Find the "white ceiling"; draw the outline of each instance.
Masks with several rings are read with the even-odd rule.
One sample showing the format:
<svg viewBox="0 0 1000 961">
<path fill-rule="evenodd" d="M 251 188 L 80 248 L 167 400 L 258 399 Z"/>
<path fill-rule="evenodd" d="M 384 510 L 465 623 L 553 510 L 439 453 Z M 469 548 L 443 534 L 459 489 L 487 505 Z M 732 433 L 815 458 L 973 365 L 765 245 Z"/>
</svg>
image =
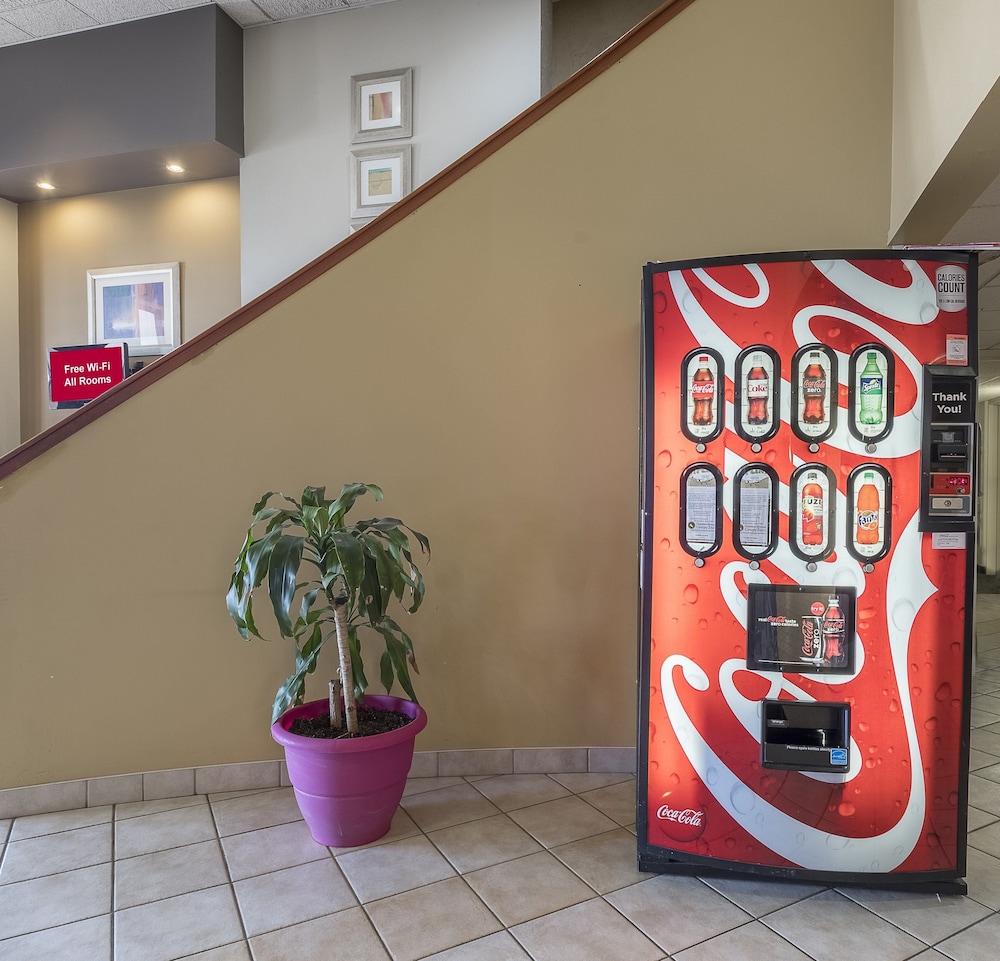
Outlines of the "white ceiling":
<svg viewBox="0 0 1000 961">
<path fill-rule="evenodd" d="M 177 10 L 206 5 L 204 0 L 0 0 L 0 46 L 13 44 L 171 12 Z M 217 5 L 244 28 L 344 9 L 368 6 L 394 0 L 217 0 Z"/>
</svg>

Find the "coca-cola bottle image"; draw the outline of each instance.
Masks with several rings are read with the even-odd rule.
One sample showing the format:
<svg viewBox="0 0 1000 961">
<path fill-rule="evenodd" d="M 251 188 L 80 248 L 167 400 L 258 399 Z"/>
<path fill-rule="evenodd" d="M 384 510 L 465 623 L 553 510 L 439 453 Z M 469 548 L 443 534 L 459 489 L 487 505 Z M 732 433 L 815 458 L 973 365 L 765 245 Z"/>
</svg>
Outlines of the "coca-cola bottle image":
<svg viewBox="0 0 1000 961">
<path fill-rule="evenodd" d="M 823 644 L 823 657 L 833 666 L 843 666 L 846 662 L 845 629 L 845 620 L 836 595 L 830 599 L 822 622 Z"/>
<path fill-rule="evenodd" d="M 864 481 L 858 493 L 857 506 L 855 540 L 860 545 L 874 545 L 878 543 L 879 537 L 879 517 L 880 501 L 878 489 L 874 483 L 874 473 L 867 470 L 864 474 Z"/>
<path fill-rule="evenodd" d="M 746 420 L 748 424 L 762 425 L 768 423 L 768 402 L 770 390 L 769 376 L 763 366 L 763 359 L 761 354 L 754 354 L 752 358 L 753 365 L 747 374 L 746 385 L 746 394 L 748 406 Z"/>
<path fill-rule="evenodd" d="M 804 399 L 804 405 L 802 419 L 804 423 L 813 424 L 822 424 L 826 421 L 825 404 L 825 398 L 827 387 L 827 373 L 819 362 L 820 355 L 818 351 L 814 351 L 809 354 L 810 362 L 803 372 L 801 388 Z"/>
<path fill-rule="evenodd" d="M 704 427 L 711 427 L 714 423 L 714 414 L 713 405 L 715 394 L 715 379 L 711 369 L 707 366 L 710 358 L 706 355 L 701 355 L 698 359 L 699 366 L 693 375 L 690 387 L 690 394 L 692 406 L 692 424 Z"/>
<path fill-rule="evenodd" d="M 824 536 L 824 500 L 822 486 L 817 482 L 818 474 L 814 471 L 809 471 L 806 476 L 806 483 L 802 486 L 801 501 L 801 544 L 808 546 L 819 546 L 823 544 Z"/>
</svg>

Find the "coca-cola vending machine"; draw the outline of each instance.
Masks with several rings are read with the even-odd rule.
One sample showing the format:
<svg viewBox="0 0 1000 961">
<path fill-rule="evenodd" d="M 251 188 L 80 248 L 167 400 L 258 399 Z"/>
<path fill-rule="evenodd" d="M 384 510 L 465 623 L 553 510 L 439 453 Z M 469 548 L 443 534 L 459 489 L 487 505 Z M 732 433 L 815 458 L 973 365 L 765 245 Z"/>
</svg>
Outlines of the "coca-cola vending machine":
<svg viewBox="0 0 1000 961">
<path fill-rule="evenodd" d="M 644 272 L 642 586 L 637 834 L 641 870 L 688 874 L 735 874 L 964 893 L 974 590 L 976 291 L 976 254 L 970 250 L 804 252 L 646 265 Z"/>
</svg>

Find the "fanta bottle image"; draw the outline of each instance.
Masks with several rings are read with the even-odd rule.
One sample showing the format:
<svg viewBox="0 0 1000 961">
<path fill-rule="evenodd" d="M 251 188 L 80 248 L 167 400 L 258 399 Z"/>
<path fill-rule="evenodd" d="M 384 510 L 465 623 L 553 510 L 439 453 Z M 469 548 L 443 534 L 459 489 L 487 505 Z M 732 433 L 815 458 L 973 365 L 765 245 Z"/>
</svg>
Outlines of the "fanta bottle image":
<svg viewBox="0 0 1000 961">
<path fill-rule="evenodd" d="M 872 471 L 866 471 L 864 475 L 864 481 L 858 493 L 857 504 L 857 515 L 855 540 L 858 544 L 867 545 L 877 544 L 879 539 L 879 517 L 880 501 L 878 489 L 874 483 L 874 476 Z"/>
</svg>

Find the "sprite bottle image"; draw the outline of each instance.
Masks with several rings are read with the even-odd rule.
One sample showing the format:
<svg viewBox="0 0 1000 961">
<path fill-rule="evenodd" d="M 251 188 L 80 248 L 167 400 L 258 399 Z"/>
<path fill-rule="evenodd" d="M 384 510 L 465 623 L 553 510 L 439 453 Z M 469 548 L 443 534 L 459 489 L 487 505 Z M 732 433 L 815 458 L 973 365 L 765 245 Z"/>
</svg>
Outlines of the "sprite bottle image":
<svg viewBox="0 0 1000 961">
<path fill-rule="evenodd" d="M 861 424 L 870 425 L 877 425 L 883 423 L 883 392 L 884 376 L 878 365 L 875 351 L 867 353 L 867 361 L 860 377 L 860 406 L 858 419 Z"/>
</svg>

